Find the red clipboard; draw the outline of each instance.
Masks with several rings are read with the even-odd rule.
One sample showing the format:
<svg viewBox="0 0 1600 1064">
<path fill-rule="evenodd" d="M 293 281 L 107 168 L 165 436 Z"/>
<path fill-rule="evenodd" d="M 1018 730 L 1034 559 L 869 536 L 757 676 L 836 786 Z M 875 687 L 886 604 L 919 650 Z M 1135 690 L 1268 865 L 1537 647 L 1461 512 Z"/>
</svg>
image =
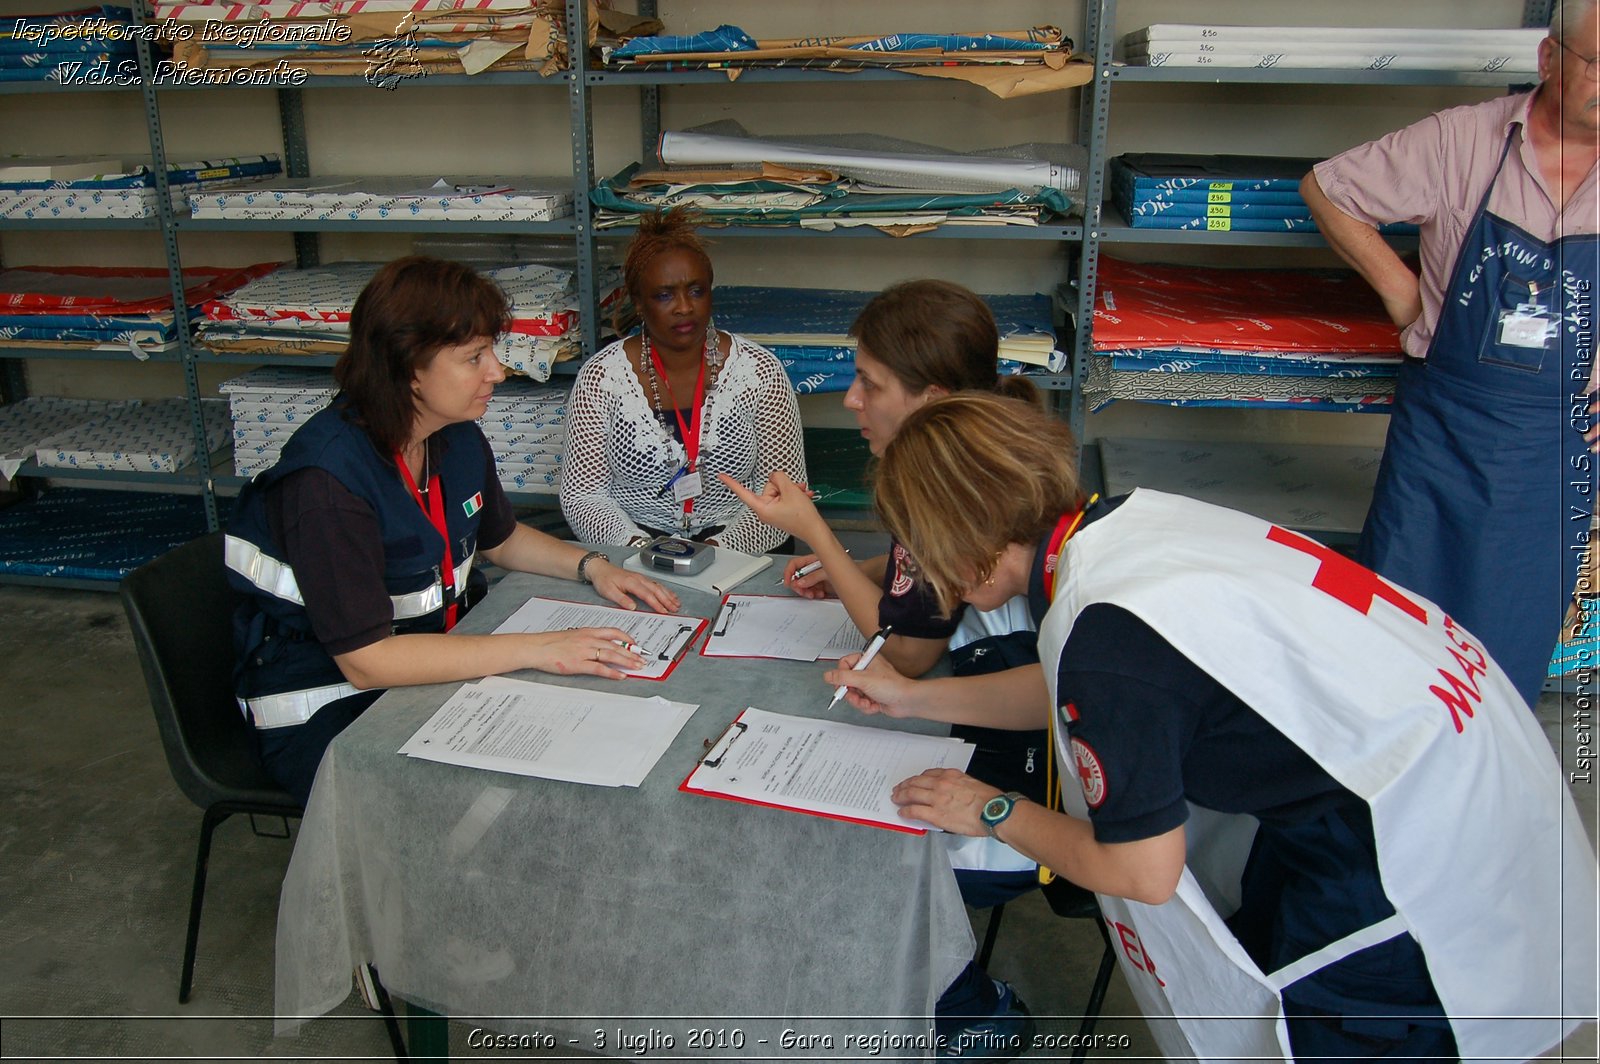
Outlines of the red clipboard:
<svg viewBox="0 0 1600 1064">
<path fill-rule="evenodd" d="M 625 672 L 624 675 L 631 679 L 659 682 L 668 678 L 675 670 L 702 633 L 710 626 L 708 619 L 676 614 L 656 615 L 669 617 L 679 621 L 683 628 L 689 630 L 689 634 L 677 645 L 667 669 L 658 677 L 634 672 Z M 614 609 L 623 609 L 611 603 L 595 603 L 555 596 L 542 595 L 536 597 L 547 600 L 585 606 L 603 606 Z M 682 636 L 681 631 L 678 636 L 674 636 L 674 642 Z M 694 622 L 692 625 L 684 622 Z"/>
<path fill-rule="evenodd" d="M 695 794 L 762 807 L 797 813 L 870 827 L 916 835 L 926 835 L 929 829 L 908 824 L 895 824 L 891 823 L 752 798 L 694 786 L 691 782 L 695 774 L 704 766 L 716 767 L 738 736 L 748 727 L 743 720 L 745 710 L 740 713 L 713 745 L 706 757 L 701 759 L 679 785 L 679 792 Z"/>
</svg>

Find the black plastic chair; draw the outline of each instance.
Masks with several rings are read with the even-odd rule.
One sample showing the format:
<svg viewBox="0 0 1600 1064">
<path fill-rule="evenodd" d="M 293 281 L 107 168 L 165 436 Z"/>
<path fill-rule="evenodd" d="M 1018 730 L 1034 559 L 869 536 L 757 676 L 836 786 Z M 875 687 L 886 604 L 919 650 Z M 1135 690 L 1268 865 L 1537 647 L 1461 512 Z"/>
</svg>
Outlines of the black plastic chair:
<svg viewBox="0 0 1600 1064">
<path fill-rule="evenodd" d="M 251 729 L 233 696 L 231 618 L 235 599 L 225 578 L 222 533 L 213 533 L 177 548 L 137 569 L 122 581 L 121 592 L 170 770 L 181 791 L 203 811 L 179 991 L 180 1004 L 190 997 L 212 835 L 217 826 L 234 814 L 275 816 L 287 819 L 301 817 L 304 809 L 266 775 L 255 754 Z"/>
<path fill-rule="evenodd" d="M 1079 1062 L 1086 1058 L 1091 1035 L 1097 1023 L 1115 964 L 1115 951 L 1107 926 L 1093 893 L 1059 876 L 1040 889 L 1053 912 L 1060 917 L 1091 920 L 1097 928 L 1104 944 L 1098 970 L 1081 1017 L 1077 1041 L 1071 1059 Z M 998 935 L 1005 906 L 1002 902 L 992 907 L 983 942 L 976 960 L 978 967 L 987 969 Z"/>
</svg>

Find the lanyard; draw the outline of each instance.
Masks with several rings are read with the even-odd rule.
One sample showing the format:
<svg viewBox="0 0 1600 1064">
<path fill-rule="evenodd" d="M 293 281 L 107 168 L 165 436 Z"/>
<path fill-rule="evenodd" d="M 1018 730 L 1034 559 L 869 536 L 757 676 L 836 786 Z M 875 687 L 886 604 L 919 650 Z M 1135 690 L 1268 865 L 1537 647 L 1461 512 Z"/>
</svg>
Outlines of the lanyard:
<svg viewBox="0 0 1600 1064">
<path fill-rule="evenodd" d="M 1096 492 L 1076 513 L 1062 515 L 1055 528 L 1048 544 L 1043 573 L 1043 588 L 1047 602 L 1053 602 L 1060 557 L 1066 543 L 1081 524 L 1085 510 L 1100 498 Z"/>
<path fill-rule="evenodd" d="M 687 424 L 673 393 L 665 368 L 654 348 L 646 338 L 645 342 L 653 366 L 667 394 L 667 398 L 677 419 L 686 455 L 686 466 L 673 480 L 686 473 L 691 474 L 696 471 L 702 422 L 701 416 L 704 399 L 705 362 L 702 357 L 697 376 L 694 402 Z M 694 496 L 684 498 L 683 511 L 686 516 L 693 512 Z"/>
<path fill-rule="evenodd" d="M 1061 555 L 1065 545 L 1081 524 L 1085 510 L 1100 497 L 1095 493 L 1077 512 L 1061 516 L 1048 543 L 1043 575 L 1043 587 L 1047 602 L 1053 602 Z M 1055 771 L 1055 709 L 1051 706 L 1047 718 L 1048 730 L 1047 745 L 1046 808 L 1058 811 L 1061 807 L 1060 787 L 1061 782 Z M 1056 873 L 1041 863 L 1038 870 L 1039 882 L 1046 885 L 1054 880 Z"/>
<path fill-rule="evenodd" d="M 441 580 L 446 593 L 445 632 L 454 627 L 458 617 L 458 605 L 455 594 L 455 575 L 449 533 L 444 511 L 442 484 L 438 474 L 434 473 L 428 479 L 428 488 L 425 493 L 419 490 L 401 452 L 396 450 L 395 460 L 409 491 L 443 540 L 444 547 L 443 562 L 440 570 Z"/>
</svg>

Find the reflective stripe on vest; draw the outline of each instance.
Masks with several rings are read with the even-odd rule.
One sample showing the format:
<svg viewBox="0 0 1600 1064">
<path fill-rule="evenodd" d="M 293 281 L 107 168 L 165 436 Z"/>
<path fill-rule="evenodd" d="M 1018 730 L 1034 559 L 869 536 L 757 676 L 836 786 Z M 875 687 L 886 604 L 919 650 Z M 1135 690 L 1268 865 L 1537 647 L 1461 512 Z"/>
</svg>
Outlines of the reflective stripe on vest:
<svg viewBox="0 0 1600 1064">
<path fill-rule="evenodd" d="M 227 567 L 238 574 L 259 590 L 275 598 L 303 607 L 304 603 L 292 567 L 267 554 L 248 540 L 228 535 L 225 544 L 225 558 Z M 394 620 L 406 620 L 424 616 L 444 608 L 443 582 L 436 580 L 422 590 L 400 595 L 390 596 Z M 464 588 L 475 561 L 475 553 L 466 558 L 455 568 L 455 587 Z"/>
<path fill-rule="evenodd" d="M 306 722 L 322 707 L 332 702 L 358 693 L 358 689 L 346 683 L 237 700 L 242 710 L 247 712 L 258 729 L 270 729 L 297 725 Z"/>
</svg>

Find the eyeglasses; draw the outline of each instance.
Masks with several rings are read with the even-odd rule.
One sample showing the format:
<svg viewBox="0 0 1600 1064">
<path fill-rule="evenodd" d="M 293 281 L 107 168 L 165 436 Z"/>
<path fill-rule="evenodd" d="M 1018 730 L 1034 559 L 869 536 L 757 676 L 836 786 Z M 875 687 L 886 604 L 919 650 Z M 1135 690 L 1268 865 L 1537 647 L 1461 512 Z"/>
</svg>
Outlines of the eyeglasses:
<svg viewBox="0 0 1600 1064">
<path fill-rule="evenodd" d="M 1594 56 L 1586 56 L 1570 46 L 1563 40 L 1557 39 L 1558 45 L 1576 57 L 1584 62 L 1584 76 L 1591 80 L 1595 80 L 1600 74 L 1597 70 L 1597 63 L 1600 63 L 1600 55 Z"/>
</svg>

